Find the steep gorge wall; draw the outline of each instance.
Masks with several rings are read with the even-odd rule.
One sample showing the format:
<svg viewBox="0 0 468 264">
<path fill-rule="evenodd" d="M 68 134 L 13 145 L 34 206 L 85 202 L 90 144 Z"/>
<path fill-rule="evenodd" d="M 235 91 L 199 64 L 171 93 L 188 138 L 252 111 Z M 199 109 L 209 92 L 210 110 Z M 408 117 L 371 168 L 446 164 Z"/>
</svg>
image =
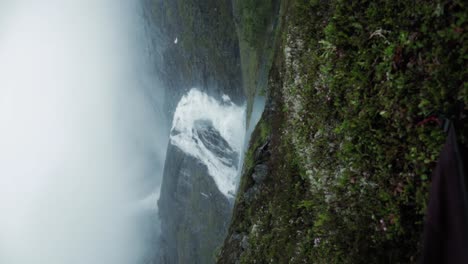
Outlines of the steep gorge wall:
<svg viewBox="0 0 468 264">
<path fill-rule="evenodd" d="M 149 20 L 158 28 L 154 32 L 161 40 L 161 51 L 159 55 L 163 65 L 161 74 L 165 89 L 165 110 L 168 120 L 172 120 L 179 100 L 193 88 L 225 104 L 226 94 L 235 105 L 243 105 L 244 96 L 237 34 L 235 28 L 231 2 L 227 0 L 185 1 L 146 0 Z M 170 142 L 167 149 L 167 154 L 160 197 L 158 203 L 161 222 L 161 253 L 153 263 L 213 263 L 215 259 L 215 251 L 221 245 L 228 227 L 233 202 L 220 191 L 206 165 L 200 160 Z M 223 138 L 214 130 L 196 133 L 208 133 L 209 140 L 220 142 Z M 199 144 L 210 144 L 205 142 Z"/>
<path fill-rule="evenodd" d="M 161 0 L 145 0 L 151 21 L 161 32 L 163 50 L 161 55 L 164 66 L 161 73 L 167 90 L 167 111 L 172 114 L 181 96 L 192 88 L 197 88 L 219 99 L 225 93 L 239 106 L 244 100 L 244 94 L 242 88 L 242 76 L 240 66 L 239 46 L 235 26 L 231 2 L 227 0 L 210 0 L 206 1 L 184 0 L 173 1 Z"/>
</svg>

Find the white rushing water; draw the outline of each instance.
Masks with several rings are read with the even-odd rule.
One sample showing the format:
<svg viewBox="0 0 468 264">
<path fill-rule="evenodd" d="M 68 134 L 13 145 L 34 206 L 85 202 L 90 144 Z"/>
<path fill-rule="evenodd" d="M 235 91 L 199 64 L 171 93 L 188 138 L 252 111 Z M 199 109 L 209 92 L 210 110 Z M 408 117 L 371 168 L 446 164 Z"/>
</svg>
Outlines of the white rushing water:
<svg viewBox="0 0 468 264">
<path fill-rule="evenodd" d="M 222 102 L 196 89 L 191 89 L 179 102 L 175 112 L 171 131 L 170 142 L 186 153 L 196 158 L 206 165 L 209 173 L 213 178 L 219 190 L 225 195 L 229 197 L 233 197 L 235 193 L 238 180 L 238 168 L 240 164 L 236 164 L 232 166 L 227 165 L 225 161 L 206 147 L 202 142 L 196 132 L 195 126 L 197 121 L 204 120 L 208 120 L 221 136 L 238 155 L 243 151 L 244 140 L 246 128 L 245 125 L 245 106 L 238 106 L 233 103 L 227 95 L 222 96 Z"/>
<path fill-rule="evenodd" d="M 141 34 L 138 16 L 136 1 L 114 0 L 1 0 L 0 5 L 0 263 L 13 264 L 45 263 L 52 264 L 132 264 L 141 262 L 147 249 L 142 234 L 149 231 L 141 228 L 142 216 L 155 215 L 141 210 L 155 210 L 159 181 L 150 176 L 161 173 L 168 133 L 147 91 L 154 82 L 142 69 L 145 49 L 136 45 Z"/>
</svg>

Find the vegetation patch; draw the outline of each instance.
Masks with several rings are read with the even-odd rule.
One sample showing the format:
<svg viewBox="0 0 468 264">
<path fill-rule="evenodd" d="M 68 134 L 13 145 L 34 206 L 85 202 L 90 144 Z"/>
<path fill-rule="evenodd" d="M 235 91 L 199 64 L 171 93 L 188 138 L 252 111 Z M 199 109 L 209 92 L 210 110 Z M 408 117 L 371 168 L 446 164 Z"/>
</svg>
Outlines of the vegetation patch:
<svg viewBox="0 0 468 264">
<path fill-rule="evenodd" d="M 233 3 L 237 34 L 239 39 L 239 48 L 240 52 L 243 86 L 247 101 L 247 120 L 249 122 L 255 96 L 262 95 L 264 97 L 267 84 L 269 71 L 272 65 L 275 47 L 277 47 L 280 36 L 280 26 L 282 19 L 282 14 L 285 10 L 284 6 L 287 1 L 273 0 L 234 0 Z"/>
<path fill-rule="evenodd" d="M 431 173 L 435 166 L 445 136 L 436 123 L 419 124 L 430 115 L 442 115 L 454 121 L 462 144 L 467 142 L 468 123 L 466 117 L 468 98 L 467 12 L 465 1 L 318 1 L 297 1 L 293 2 L 286 33 L 286 77 L 283 95 L 285 103 L 283 110 L 288 117 L 284 143 L 292 145 L 299 161 L 301 175 L 310 182 L 310 198 L 299 205 L 313 213 L 315 222 L 308 230 L 312 244 L 310 253 L 317 263 L 407 263 L 416 261 L 420 250 L 420 241 Z"/>
<path fill-rule="evenodd" d="M 228 256 L 235 254 L 244 263 L 416 263 L 421 249 L 420 243 L 430 183 L 430 177 L 445 139 L 443 130 L 434 122 L 421 122 L 431 115 L 443 116 L 454 121 L 457 133 L 462 144 L 468 144 L 467 105 L 468 101 L 467 26 L 466 4 L 462 1 L 391 1 L 293 0 L 287 4 L 281 47 L 276 53 L 275 61 L 269 75 L 267 110 L 255 131 L 245 161 L 245 167 L 228 236 L 218 259 L 218 263 L 225 263 Z M 254 199 L 249 199 L 248 193 L 256 184 L 253 175 L 258 164 L 269 164 L 269 175 Z M 271 155 L 265 159 L 256 154 L 268 140 Z M 238 246 L 229 239 L 236 234 L 244 237 Z"/>
</svg>

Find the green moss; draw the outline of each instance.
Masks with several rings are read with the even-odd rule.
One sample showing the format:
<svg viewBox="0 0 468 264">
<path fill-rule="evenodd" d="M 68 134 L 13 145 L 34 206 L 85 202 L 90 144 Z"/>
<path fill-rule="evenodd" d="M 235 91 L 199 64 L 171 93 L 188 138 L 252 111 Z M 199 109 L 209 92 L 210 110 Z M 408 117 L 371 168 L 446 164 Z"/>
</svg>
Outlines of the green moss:
<svg viewBox="0 0 468 264">
<path fill-rule="evenodd" d="M 434 124 L 418 126 L 419 121 L 431 114 L 441 114 L 458 122 L 457 130 L 462 142 L 466 143 L 467 122 L 459 114 L 468 103 L 466 77 L 468 73 L 466 61 L 466 8 L 463 0 L 444 3 L 437 1 L 380 1 L 351 2 L 335 1 L 295 1 L 288 32 L 288 46 L 292 49 L 291 58 L 299 67 L 289 65 L 287 70 L 288 98 L 285 111 L 290 117 L 288 124 L 291 140 L 295 143 L 301 166 L 311 181 L 311 198 L 306 204 L 316 217 L 311 233 L 322 241 L 310 251 L 318 263 L 359 263 L 365 261 L 379 263 L 404 263 L 416 261 L 426 205 L 430 175 L 444 140 L 443 132 Z"/>
<path fill-rule="evenodd" d="M 242 263 L 415 263 L 419 256 L 422 227 L 430 183 L 430 175 L 435 166 L 445 135 L 436 124 L 417 125 L 430 114 L 441 114 L 455 121 L 461 143 L 467 144 L 468 123 L 461 113 L 467 110 L 468 96 L 467 13 L 464 1 L 412 1 L 390 0 L 368 1 L 316 0 L 308 1 L 294 0 L 289 7 L 287 24 L 284 33 L 284 46 L 277 50 L 275 63 L 270 75 L 268 96 L 273 105 L 256 128 L 250 148 L 246 155 L 246 170 L 242 179 L 230 232 L 248 234 L 250 248 L 240 253 Z M 258 198 L 248 204 L 242 196 L 255 184 L 251 178 L 253 167 L 260 162 L 255 155 L 257 148 L 262 146 L 266 135 L 270 136 L 272 153 L 268 161 L 271 171 Z M 224 251 L 234 250 L 228 247 Z"/>
<path fill-rule="evenodd" d="M 237 8 L 238 8 L 240 17 L 241 33 L 240 37 L 246 41 L 247 41 L 249 45 L 253 47 L 260 48 L 264 46 L 264 40 L 267 29 L 271 22 L 271 14 L 274 13 L 274 6 L 271 0 L 241 0 L 237 1 L 238 5 Z"/>
</svg>

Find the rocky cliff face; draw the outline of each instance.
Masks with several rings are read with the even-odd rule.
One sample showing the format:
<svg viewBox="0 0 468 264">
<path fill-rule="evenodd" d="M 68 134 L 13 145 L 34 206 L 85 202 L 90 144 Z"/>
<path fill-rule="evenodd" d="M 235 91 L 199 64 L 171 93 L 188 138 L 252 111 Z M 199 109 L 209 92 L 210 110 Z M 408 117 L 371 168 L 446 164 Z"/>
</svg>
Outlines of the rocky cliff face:
<svg viewBox="0 0 468 264">
<path fill-rule="evenodd" d="M 178 104 L 174 114 L 160 197 L 159 202 L 159 214 L 161 218 L 163 253 L 163 263 L 210 263 L 214 261 L 214 254 L 216 247 L 220 245 L 226 231 L 230 216 L 238 176 L 239 160 L 245 132 L 245 107 L 235 105 L 227 96 L 223 96 L 222 102 L 196 89 L 192 89 L 188 94 L 184 95 Z"/>
<path fill-rule="evenodd" d="M 242 88 L 242 75 L 240 66 L 239 43 L 235 27 L 231 0 L 214 0 L 200 1 L 192 0 L 178 1 L 156 0 L 145 0 L 148 7 L 148 15 L 153 24 L 157 26 L 159 32 L 152 32 L 159 35 L 163 47 L 160 55 L 163 65 L 161 74 L 166 87 L 166 107 L 168 114 L 172 114 L 181 96 L 194 87 L 202 90 L 219 99 L 223 94 L 227 94 L 233 102 L 239 105 L 244 101 L 244 94 Z"/>
<path fill-rule="evenodd" d="M 193 120 L 184 120 L 191 124 L 189 129 L 171 129 L 171 142 L 168 147 L 160 197 L 158 204 L 161 221 L 161 257 L 154 263 L 213 263 L 216 249 L 221 245 L 231 216 L 233 193 L 236 180 L 240 150 L 233 145 L 232 141 L 219 127 L 214 120 L 199 113 Z M 234 21 L 231 2 L 227 0 L 218 0 L 198 1 L 194 0 L 180 1 L 146 0 L 149 20 L 156 26 L 153 32 L 161 43 L 159 58 L 163 66 L 160 74 L 165 87 L 165 111 L 169 120 L 173 120 L 178 103 L 194 87 L 202 93 L 223 105 L 230 104 L 238 106 L 242 105 L 244 99 L 238 42 Z M 202 109 L 204 104 L 199 104 L 196 108 Z M 227 175 L 215 175 L 223 171 Z M 188 111 L 185 116 L 193 114 Z M 243 134 L 237 136 L 242 140 Z"/>
<path fill-rule="evenodd" d="M 161 242 L 163 246 L 161 263 L 210 263 L 214 262 L 215 251 L 223 239 L 230 219 L 235 188 L 237 180 L 240 153 L 243 135 L 245 128 L 245 112 L 243 107 L 236 107 L 227 97 L 223 103 L 218 102 L 213 98 L 197 90 L 191 90 L 179 103 L 175 112 L 165 166 L 164 175 L 160 198 L 158 202 L 162 233 Z"/>
<path fill-rule="evenodd" d="M 175 146 L 171 145 L 168 147 L 167 160 L 165 167 L 163 184 L 161 188 L 161 195 L 158 203 L 161 219 L 163 255 L 160 263 L 210 263 L 214 261 L 215 250 L 223 239 L 228 226 L 231 213 L 231 202 L 218 189 L 206 166 L 197 159 L 188 155 Z"/>
</svg>

